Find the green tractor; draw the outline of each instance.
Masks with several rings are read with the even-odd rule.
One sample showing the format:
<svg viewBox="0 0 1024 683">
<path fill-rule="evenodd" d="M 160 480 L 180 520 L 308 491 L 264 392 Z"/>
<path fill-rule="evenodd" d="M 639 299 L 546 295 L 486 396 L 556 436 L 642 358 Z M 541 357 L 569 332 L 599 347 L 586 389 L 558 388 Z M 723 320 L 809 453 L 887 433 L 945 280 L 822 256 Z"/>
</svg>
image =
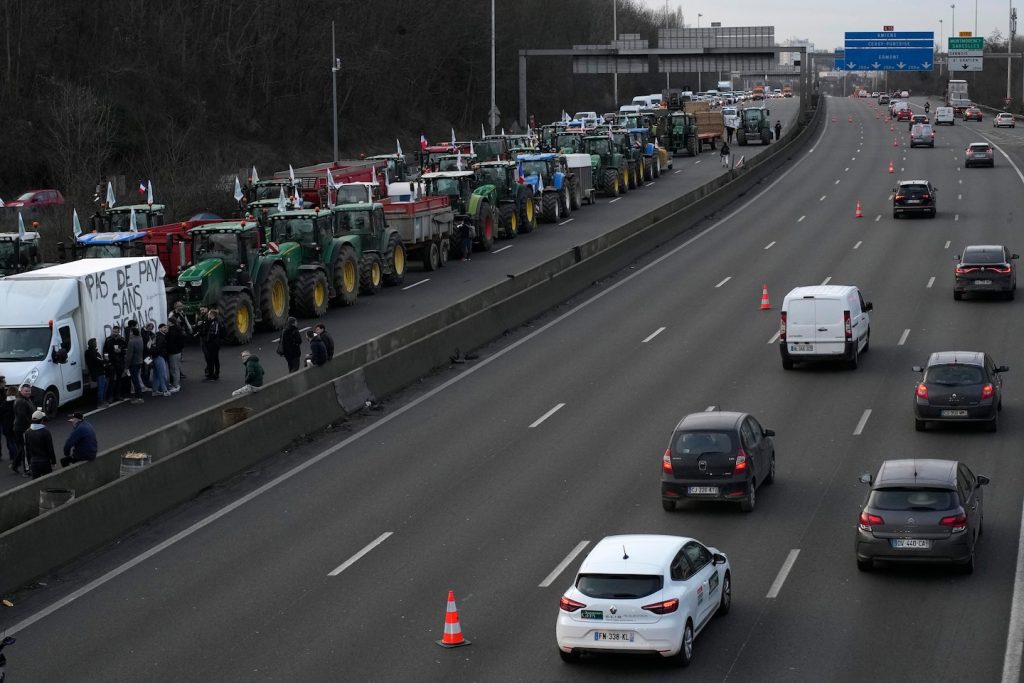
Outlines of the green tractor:
<svg viewBox="0 0 1024 683">
<path fill-rule="evenodd" d="M 189 232 L 192 242 L 191 265 L 178 276 L 176 298 L 185 305 L 185 314 L 195 320 L 201 306 L 218 308 L 223 322 L 226 341 L 237 344 L 246 344 L 251 340 L 255 323 L 266 329 L 279 330 L 285 326 L 290 312 L 289 282 L 296 279 L 300 271 L 301 247 L 296 242 L 277 243 L 264 247 L 261 230 L 253 221 L 208 223 L 194 228 Z"/>
<path fill-rule="evenodd" d="M 628 132 L 624 129 L 613 129 L 612 134 L 625 160 L 626 172 L 625 180 L 629 189 L 636 189 L 642 186 L 646 170 L 646 163 L 640 148 L 634 145 Z"/>
<path fill-rule="evenodd" d="M 499 218 L 499 229 L 505 238 L 514 238 L 519 232 L 530 233 L 537 227 L 537 216 L 534 198 L 534 188 L 527 184 L 518 182 L 518 164 L 512 161 L 492 161 L 480 163 L 475 169 L 477 187 L 494 186 Z"/>
<path fill-rule="evenodd" d="M 444 171 L 424 174 L 421 179 L 426 185 L 426 196 L 448 196 L 455 216 L 456 225 L 468 222 L 475 228 L 474 244 L 482 251 L 490 251 L 493 247 L 496 232 L 495 227 L 497 221 L 496 210 L 496 191 L 493 185 L 476 185 L 474 171 Z"/>
<path fill-rule="evenodd" d="M 387 225 L 382 203 L 364 203 L 335 205 L 331 208 L 332 228 L 338 256 L 347 258 L 348 250 L 352 251 L 358 266 L 360 294 L 373 295 L 384 285 L 398 285 L 403 283 L 407 267 L 406 250 L 398 230 Z M 350 271 L 343 269 L 341 273 L 344 278 L 350 278 Z"/>
<path fill-rule="evenodd" d="M 666 146 L 673 155 L 685 152 L 690 156 L 696 156 L 700 149 L 697 135 L 698 131 L 695 118 L 692 113 L 681 111 L 673 111 L 670 116 Z"/>
<path fill-rule="evenodd" d="M 739 110 L 739 127 L 735 130 L 738 143 L 744 146 L 753 141 L 759 140 L 763 146 L 770 144 L 772 137 L 772 130 L 770 124 L 769 111 L 762 107 L 747 107 Z"/>
<path fill-rule="evenodd" d="M 356 247 L 351 244 L 353 237 L 335 238 L 333 229 L 334 221 L 332 212 L 302 209 L 279 212 L 269 217 L 268 232 L 270 241 L 277 244 L 295 242 L 300 246 L 301 260 L 298 278 L 292 283 L 291 294 L 292 307 L 298 317 L 319 317 L 325 314 L 331 300 L 339 305 L 347 306 L 355 303 L 358 295 L 358 260 Z"/>
<path fill-rule="evenodd" d="M 468 170 L 480 160 L 476 154 L 467 154 L 452 154 L 439 157 L 437 161 L 437 167 L 439 171 L 451 171 Z"/>
<path fill-rule="evenodd" d="M 606 135 L 597 135 L 584 137 L 584 151 L 591 156 L 594 181 L 597 190 L 605 196 L 616 197 L 628 191 L 628 187 L 625 182 L 626 163 L 618 147 L 612 139 Z"/>
</svg>

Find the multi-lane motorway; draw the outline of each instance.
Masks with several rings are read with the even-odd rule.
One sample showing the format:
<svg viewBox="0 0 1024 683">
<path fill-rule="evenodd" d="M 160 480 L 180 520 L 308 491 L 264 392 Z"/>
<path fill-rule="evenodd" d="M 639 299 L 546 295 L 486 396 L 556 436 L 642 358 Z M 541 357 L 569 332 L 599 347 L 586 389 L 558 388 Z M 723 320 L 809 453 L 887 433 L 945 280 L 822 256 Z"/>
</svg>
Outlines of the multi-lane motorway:
<svg viewBox="0 0 1024 683">
<path fill-rule="evenodd" d="M 1017 340 L 1024 331 L 1016 301 L 952 301 L 952 258 L 965 243 L 1005 243 L 1020 252 L 1014 218 L 1022 205 L 1022 133 L 975 124 L 939 128 L 935 149 L 906 149 L 906 124 L 892 132 L 866 100 L 832 99 L 827 106 L 838 118 L 773 183 L 636 265 L 490 347 L 473 363 L 442 372 L 389 401 L 384 411 L 269 461 L 26 592 L 7 616 L 20 641 L 8 651 L 15 680 L 512 680 L 521 681 L 663 679 L 754 681 L 855 681 L 1018 680 L 1020 624 L 1012 625 L 1024 472 L 1018 453 L 1024 404 L 1014 373 L 1024 371 Z M 728 553 L 734 572 L 732 612 L 709 626 L 695 642 L 695 662 L 682 675 L 656 660 L 592 658 L 573 666 L 562 663 L 553 644 L 557 603 L 586 550 L 605 535 L 629 532 L 689 534 Z M 986 491 L 985 530 L 974 575 L 920 567 L 858 573 L 853 556 L 854 526 L 865 491 L 856 478 L 888 458 L 916 455 L 963 460 L 993 481 Z M 750 515 L 728 507 L 690 504 L 671 514 L 660 509 L 659 463 L 671 429 L 681 416 L 711 406 L 748 411 L 777 433 L 778 475 Z M 859 285 L 874 305 L 872 345 L 858 368 L 782 369 L 775 341 L 780 299 L 791 287 L 825 282 Z M 912 430 L 913 371 L 932 350 L 983 349 L 1010 367 L 999 433 L 965 429 Z M 938 218 L 893 221 L 889 195 L 896 178 L 928 177 L 939 189 Z M 469 648 L 439 649 L 447 590 L 454 588 Z M 985 135 L 999 146 L 995 169 L 962 169 L 962 149 Z M 757 310 L 766 283 L 775 309 Z"/>
</svg>

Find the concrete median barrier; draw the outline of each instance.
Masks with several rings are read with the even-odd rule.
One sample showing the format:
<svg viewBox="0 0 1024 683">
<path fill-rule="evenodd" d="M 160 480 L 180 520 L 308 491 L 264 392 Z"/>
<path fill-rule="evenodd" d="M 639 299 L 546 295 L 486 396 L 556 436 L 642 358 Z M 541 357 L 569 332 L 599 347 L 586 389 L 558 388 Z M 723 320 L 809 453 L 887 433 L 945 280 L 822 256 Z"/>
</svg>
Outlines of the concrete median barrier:
<svg viewBox="0 0 1024 683">
<path fill-rule="evenodd" d="M 138 525 L 286 447 L 298 436 L 313 433 L 372 402 L 401 390 L 438 367 L 446 366 L 456 347 L 465 352 L 480 347 L 540 315 L 724 209 L 772 177 L 815 139 L 824 120 L 824 107 L 819 107 L 806 127 L 790 131 L 780 142 L 745 164 L 745 168 L 716 179 L 600 237 L 588 241 L 481 292 L 337 355 L 327 366 L 289 375 L 252 394 L 232 399 L 107 450 L 92 463 L 78 464 L 0 494 L 0 592 L 8 592 L 123 534 Z M 38 491 L 46 487 L 76 490 L 75 499 L 43 515 L 38 515 Z M 153 463 L 128 477 L 119 478 L 121 456 L 128 450 L 151 454 Z M 243 407 L 252 409 L 248 418 L 225 428 L 223 411 Z M 288 424 L 288 431 L 270 426 Z"/>
</svg>

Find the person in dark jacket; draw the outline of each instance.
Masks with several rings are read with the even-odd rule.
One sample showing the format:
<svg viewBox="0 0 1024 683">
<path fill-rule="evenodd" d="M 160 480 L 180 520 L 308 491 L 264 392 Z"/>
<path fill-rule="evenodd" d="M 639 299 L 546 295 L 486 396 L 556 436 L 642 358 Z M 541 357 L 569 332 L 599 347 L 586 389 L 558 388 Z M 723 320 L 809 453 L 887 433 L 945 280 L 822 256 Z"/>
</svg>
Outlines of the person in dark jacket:
<svg viewBox="0 0 1024 683">
<path fill-rule="evenodd" d="M 13 426 L 14 436 L 18 449 L 17 454 L 11 465 L 11 470 L 17 474 L 20 467 L 25 475 L 29 475 L 29 463 L 26 457 L 25 444 L 25 435 L 31 424 L 32 417 L 35 407 L 31 400 L 31 387 L 23 384 L 19 389 L 19 394 L 13 405 Z"/>
<path fill-rule="evenodd" d="M 122 400 L 124 395 L 122 379 L 125 373 L 126 365 L 127 340 L 122 336 L 120 326 L 114 325 L 109 336 L 105 340 L 102 349 L 104 359 L 107 364 L 108 396 L 112 403 Z"/>
<path fill-rule="evenodd" d="M 153 368 L 152 379 L 153 396 L 171 396 L 168 384 L 167 324 L 161 322 L 153 338 L 151 354 Z"/>
<path fill-rule="evenodd" d="M 232 392 L 232 396 L 237 396 L 255 392 L 259 390 L 263 383 L 264 372 L 258 357 L 246 350 L 241 352 L 241 357 L 245 370 L 244 386 Z"/>
<path fill-rule="evenodd" d="M 204 381 L 219 381 L 220 364 L 219 357 L 221 343 L 222 331 L 218 309 L 209 309 L 206 313 L 206 318 L 202 328 L 202 336 L 204 353 L 206 360 L 206 377 Z"/>
<path fill-rule="evenodd" d="M 293 317 L 289 317 L 286 326 L 281 335 L 281 345 L 282 353 L 288 364 L 289 372 L 294 372 L 300 369 L 300 364 L 302 341 L 301 334 L 297 327 L 297 320 Z"/>
<path fill-rule="evenodd" d="M 9 459 L 13 462 L 17 456 L 18 448 L 13 428 L 14 418 L 14 405 L 15 397 L 9 394 L 9 388 L 4 377 L 0 375 L 0 437 L 0 441 L 6 443 Z M 0 455 L 2 455 L 2 446 L 0 446 Z"/>
<path fill-rule="evenodd" d="M 87 462 L 95 459 L 98 451 L 98 444 L 96 432 L 92 425 L 85 420 L 82 412 L 74 412 L 69 421 L 73 426 L 72 431 L 66 440 L 63 449 L 64 456 L 60 460 L 62 467 L 78 462 Z"/>
<path fill-rule="evenodd" d="M 182 355 L 185 345 L 186 329 L 181 322 L 185 316 L 176 317 L 173 313 L 166 332 L 166 347 L 168 367 L 168 388 L 171 393 L 175 393 L 180 390 L 181 368 Z"/>
<path fill-rule="evenodd" d="M 140 329 L 136 326 L 130 328 L 126 358 L 134 393 L 131 403 L 136 404 L 143 403 L 142 394 L 144 390 L 144 385 L 142 379 L 142 367 L 144 363 L 145 349 Z"/>
<path fill-rule="evenodd" d="M 43 423 L 46 416 L 43 411 L 37 410 L 31 416 L 31 425 L 24 435 L 26 455 L 31 472 L 31 477 L 35 479 L 50 473 L 57 462 L 54 450 L 52 436 L 49 431 Z"/>
<path fill-rule="evenodd" d="M 333 358 L 335 350 L 333 339 L 326 330 L 324 323 L 318 323 L 314 329 L 315 331 L 323 341 L 326 347 L 327 355 L 328 360 L 334 359 Z"/>
<path fill-rule="evenodd" d="M 310 347 L 310 352 L 307 357 L 307 364 L 312 367 L 318 367 L 327 363 L 327 349 L 325 343 L 317 333 L 311 330 L 307 333 L 307 337 Z"/>
<path fill-rule="evenodd" d="M 90 338 L 87 343 L 87 348 L 84 355 L 84 359 L 89 378 L 96 382 L 97 388 L 97 405 L 103 405 L 107 403 L 107 392 L 108 382 L 106 366 L 103 356 L 98 348 L 96 338 Z"/>
<path fill-rule="evenodd" d="M 781 138 L 782 127 L 781 122 L 777 120 L 774 128 L 775 138 L 776 141 L 780 140 Z"/>
</svg>

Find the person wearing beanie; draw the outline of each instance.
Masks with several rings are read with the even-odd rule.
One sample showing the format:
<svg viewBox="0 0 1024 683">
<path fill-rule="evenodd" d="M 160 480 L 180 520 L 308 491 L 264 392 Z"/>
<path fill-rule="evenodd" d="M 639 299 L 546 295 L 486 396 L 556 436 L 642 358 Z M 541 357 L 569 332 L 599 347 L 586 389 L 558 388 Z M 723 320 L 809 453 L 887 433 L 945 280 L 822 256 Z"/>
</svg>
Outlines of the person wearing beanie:
<svg viewBox="0 0 1024 683">
<path fill-rule="evenodd" d="M 44 424 L 46 416 L 42 410 L 36 410 L 31 417 L 31 424 L 24 437 L 26 454 L 33 480 L 52 472 L 57 462 L 51 434 Z"/>
<path fill-rule="evenodd" d="M 285 358 L 288 364 L 289 372 L 294 372 L 299 370 L 300 366 L 300 360 L 302 353 L 302 341 L 301 334 L 297 327 L 297 320 L 293 317 L 289 317 L 285 328 L 282 332 L 280 339 L 280 345 L 281 353 Z"/>
</svg>

